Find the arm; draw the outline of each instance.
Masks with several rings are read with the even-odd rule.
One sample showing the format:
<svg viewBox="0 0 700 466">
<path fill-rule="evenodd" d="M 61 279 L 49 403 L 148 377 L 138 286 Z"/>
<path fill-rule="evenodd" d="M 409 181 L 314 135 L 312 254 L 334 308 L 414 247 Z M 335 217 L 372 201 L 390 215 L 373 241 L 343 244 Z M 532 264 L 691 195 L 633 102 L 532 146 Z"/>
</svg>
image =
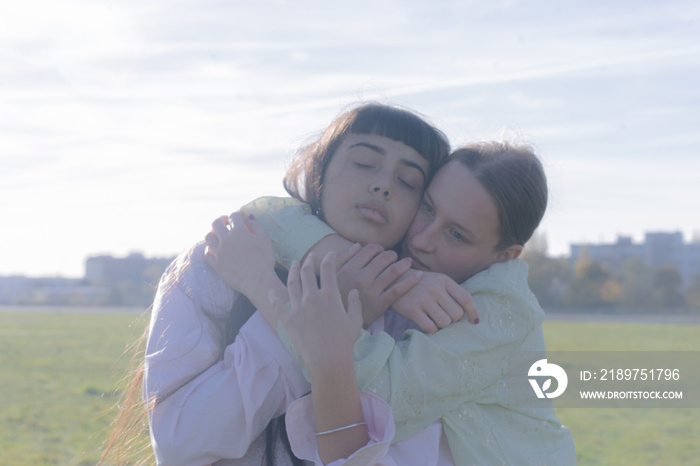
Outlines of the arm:
<svg viewBox="0 0 700 466">
<path fill-rule="evenodd" d="M 272 326 L 281 321 L 290 331 L 306 360 L 311 372 L 312 397 L 317 428 L 323 431 L 332 430 L 339 425 L 355 424 L 363 419 L 359 392 L 354 374 L 352 348 L 361 324 L 361 313 L 357 292 L 350 300 L 350 313 L 346 314 L 336 282 L 335 263 L 331 258 L 321 264 L 321 290 L 317 288 L 315 270 L 315 254 L 311 252 L 303 267 L 303 281 L 300 277 L 298 262 L 290 270 L 288 282 L 292 307 L 288 314 L 281 303 L 287 301 L 285 290 L 283 299 L 276 299 L 277 306 L 259 305 L 260 310 Z M 208 235 L 207 262 L 216 268 L 232 288 L 243 289 L 254 302 L 268 283 L 273 260 L 269 238 L 254 219 L 244 217 L 238 212 L 231 216 L 232 225 L 227 225 L 223 219 L 214 222 L 212 234 Z M 365 425 L 355 425 L 351 428 L 320 435 L 318 446 L 320 457 L 326 462 L 347 456 L 368 442 Z M 335 258 L 333 252 L 327 257 Z M 272 293 L 277 296 L 276 289 Z"/>
<path fill-rule="evenodd" d="M 384 332 L 373 337 L 363 330 L 354 348 L 355 368 L 359 388 L 376 394 L 389 403 L 396 423 L 396 441 L 405 438 L 425 428 L 465 402 L 495 402 L 498 395 L 498 382 L 504 374 L 503 361 L 542 323 L 543 313 L 527 287 L 527 268 L 522 261 L 515 260 L 502 264 L 497 264 L 473 277 L 465 283 L 482 315 L 481 325 L 475 326 L 463 319 L 430 336 L 417 331 L 407 331 L 402 340 L 396 342 Z M 278 334 L 290 351 L 296 352 L 283 329 L 278 329 Z"/>
<path fill-rule="evenodd" d="M 313 406 L 319 455 L 324 464 L 348 456 L 365 445 L 369 440 L 353 365 L 353 345 L 362 324 L 361 307 L 357 291 L 351 292 L 348 298 L 348 308 L 346 313 L 336 281 L 335 268 L 335 253 L 329 253 L 320 264 L 320 285 L 317 286 L 315 256 L 312 252 L 301 268 L 296 261 L 289 271 L 288 285 L 290 300 L 289 310 L 275 297 L 271 302 L 305 362 L 310 374 L 312 392 L 311 397 Z"/>
<path fill-rule="evenodd" d="M 272 327 L 276 328 L 276 317 L 268 312 L 266 300 L 268 289 L 274 289 L 281 296 L 286 296 L 286 289 L 272 272 L 275 261 L 271 239 L 261 224 L 252 214 L 247 218 L 239 211 L 234 213 L 228 218 L 222 217 L 212 222 L 212 231 L 206 236 L 207 248 L 205 256 L 207 261 L 230 287 L 244 292 Z M 421 272 L 409 271 L 411 263 L 408 259 L 397 262 L 396 252 L 384 250 L 379 245 L 369 245 L 362 249 L 358 244 L 354 244 L 343 252 L 339 261 L 343 265 L 338 272 L 339 279 L 345 283 L 342 295 L 346 297 L 349 283 L 361 290 L 365 324 L 369 325 L 396 300 L 419 281 Z M 323 249 L 345 246 L 346 241 L 336 235 L 328 235 L 316 244 Z"/>
<path fill-rule="evenodd" d="M 413 287 L 397 298 L 392 307 L 394 312 L 418 324 L 422 331 L 429 333 L 434 333 L 440 329 L 448 327 L 453 322 L 461 320 L 466 313 L 470 322 L 477 325 L 480 321 L 478 312 L 471 295 L 466 289 L 444 274 L 431 272 L 423 272 L 420 281 Z"/>
<path fill-rule="evenodd" d="M 256 314 L 241 330 L 235 343 L 225 346 L 220 330 L 228 317 L 237 294 L 225 284 L 204 260 L 204 244 L 200 244 L 176 260 L 168 269 L 161 280 L 153 307 L 144 370 L 144 399 L 159 401 L 148 413 L 154 451 L 159 464 L 204 465 L 225 458 L 240 458 L 265 428 L 270 419 L 283 413 L 290 403 L 307 392 L 310 387 L 296 364 L 270 327 Z"/>
<path fill-rule="evenodd" d="M 275 259 L 277 263 L 288 270 L 294 260 L 301 261 L 312 248 L 321 257 L 332 250 L 337 252 L 348 249 L 353 243 L 338 235 L 326 224 L 313 215 L 310 208 L 305 204 L 293 198 L 269 197 L 262 197 L 242 207 L 241 210 L 246 218 L 252 215 L 268 235 L 273 244 Z"/>
<path fill-rule="evenodd" d="M 393 419 L 390 408 L 384 401 L 368 392 L 360 392 L 360 399 L 369 437 L 369 442 L 346 458 L 342 458 L 325 465 L 328 466 L 395 466 L 408 463 L 394 459 L 390 447 L 391 442 L 395 432 Z M 324 465 L 319 455 L 318 444 L 314 422 L 314 406 L 310 396 L 306 396 L 292 403 L 286 415 L 286 423 L 290 444 L 294 453 L 298 458 L 312 462 L 316 465 Z M 438 445 L 422 442 L 420 449 L 433 448 L 437 449 Z"/>
<path fill-rule="evenodd" d="M 153 308 L 144 372 L 144 399 L 157 401 L 149 416 L 154 451 L 160 464 L 208 464 L 222 458 L 240 458 L 273 418 L 283 413 L 290 402 L 306 393 L 309 387 L 298 367 L 269 326 L 256 313 L 243 328 L 236 341 L 228 346 L 222 338 L 222 330 L 228 322 L 238 286 L 229 287 L 205 260 L 205 244 L 200 244 L 178 259 L 163 277 Z M 260 270 L 271 268 L 273 258 L 257 269 L 259 279 L 254 282 L 264 288 L 266 301 L 269 288 L 281 287 L 280 295 L 287 290 L 273 275 L 262 274 Z M 298 211 L 278 222 L 280 231 L 304 230 L 304 222 L 297 219 Z M 231 262 L 248 266 L 243 257 L 234 256 Z M 251 294 L 254 303 L 259 302 L 257 294 Z M 258 258 L 264 256 L 263 249 L 258 249 Z"/>
<path fill-rule="evenodd" d="M 212 223 L 212 230 L 206 237 L 207 246 L 205 254 L 206 261 L 231 288 L 242 292 L 260 312 L 273 329 L 277 327 L 277 317 L 266 311 L 269 290 L 273 290 L 286 301 L 287 289 L 274 272 L 275 264 L 273 248 L 270 238 L 260 225 L 252 216 L 246 219 L 241 211 L 232 213 L 229 218 L 221 217 Z"/>
<path fill-rule="evenodd" d="M 285 198 L 265 197 L 252 202 L 242 208 L 244 215 L 253 215 L 272 241 L 277 263 L 288 269 L 293 260 L 301 261 L 308 252 L 315 252 L 320 257 L 331 251 L 337 252 L 341 264 L 345 262 L 343 256 L 353 243 L 337 234 L 325 223 L 313 215 L 308 206 L 294 199 Z M 363 263 L 359 254 L 354 262 L 354 269 L 345 266 L 339 275 L 342 292 L 356 288 L 360 291 L 366 325 L 368 325 L 416 283 L 415 272 L 408 269 L 410 263 L 404 262 L 386 261 L 387 255 L 382 256 L 380 260 L 385 262 L 384 268 L 377 272 L 377 261 L 371 261 L 383 251 L 375 251 L 378 246 L 374 245 Z M 478 321 L 478 313 L 469 296 L 453 282 L 448 285 L 444 280 L 442 289 L 438 289 L 436 283 L 432 281 L 421 285 L 411 296 L 420 296 L 420 300 L 405 298 L 398 312 L 419 325 L 424 331 L 433 332 L 460 318 L 466 312 L 472 322 Z M 375 280 L 382 270 L 388 271 L 381 282 Z M 426 287 L 430 287 L 430 294 L 420 292 Z M 367 274 L 364 268 L 371 262 L 371 269 Z"/>
</svg>

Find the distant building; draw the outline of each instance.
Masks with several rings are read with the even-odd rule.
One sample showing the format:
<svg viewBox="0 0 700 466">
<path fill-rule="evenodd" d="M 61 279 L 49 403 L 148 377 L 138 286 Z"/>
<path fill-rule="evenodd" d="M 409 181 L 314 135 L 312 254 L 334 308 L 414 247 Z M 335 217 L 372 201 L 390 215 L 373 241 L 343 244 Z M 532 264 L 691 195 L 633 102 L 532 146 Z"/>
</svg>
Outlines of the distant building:
<svg viewBox="0 0 700 466">
<path fill-rule="evenodd" d="M 570 264 L 575 264 L 580 258 L 585 256 L 608 267 L 611 271 L 620 271 L 627 260 L 633 257 L 637 257 L 645 261 L 650 267 L 657 269 L 666 266 L 674 266 L 679 270 L 685 287 L 693 278 L 700 276 L 700 242 L 685 243 L 681 232 L 651 232 L 645 234 L 645 241 L 640 244 L 633 243 L 631 237 L 619 236 L 616 243 L 600 244 L 571 244 Z"/>
<path fill-rule="evenodd" d="M 33 280 L 24 276 L 8 276 L 6 277 L 0 277 L 0 304 L 6 304 L 15 303 L 32 295 L 33 291 Z"/>
<path fill-rule="evenodd" d="M 141 305 L 146 306 L 152 302 L 154 292 L 160 276 L 173 258 L 147 258 L 139 253 L 134 253 L 122 258 L 105 255 L 91 257 L 86 260 L 85 278 L 46 277 L 36 278 L 17 276 L 0 277 L 0 305 L 17 305 L 32 304 L 55 305 L 126 305 L 130 306 Z"/>
<path fill-rule="evenodd" d="M 93 287 L 86 286 L 84 280 L 80 278 L 48 277 L 33 278 L 21 276 L 11 276 L 9 277 L 0 277 L 0 304 L 80 304 L 85 302 L 95 294 Z"/>
<path fill-rule="evenodd" d="M 146 258 L 140 253 L 133 253 L 125 257 L 121 258 L 106 255 L 89 257 L 86 261 L 85 274 L 85 279 L 87 283 L 94 286 L 99 285 L 113 284 L 123 281 L 137 281 L 142 278 L 145 271 L 149 269 L 154 268 L 158 270 L 158 276 L 162 273 L 173 258 Z"/>
</svg>

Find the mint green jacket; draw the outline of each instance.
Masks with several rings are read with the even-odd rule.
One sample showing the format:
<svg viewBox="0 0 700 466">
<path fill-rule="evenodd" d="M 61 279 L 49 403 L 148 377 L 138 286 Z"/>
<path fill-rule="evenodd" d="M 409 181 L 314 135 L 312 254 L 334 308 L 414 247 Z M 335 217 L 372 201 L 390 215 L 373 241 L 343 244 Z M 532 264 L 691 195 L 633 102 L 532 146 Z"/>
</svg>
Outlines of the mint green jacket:
<svg viewBox="0 0 700 466">
<path fill-rule="evenodd" d="M 528 264 L 518 259 L 491 266 L 461 284 L 471 294 L 480 316 L 480 323 L 474 326 L 465 318 L 434 334 L 409 329 L 398 342 L 383 332 L 373 336 L 363 330 L 355 345 L 355 368 L 360 389 L 374 393 L 385 400 L 391 406 L 396 426 L 395 441 L 411 436 L 438 420 L 442 422 L 456 465 L 494 465 L 498 464 L 567 465 L 576 463 L 573 439 L 569 430 L 556 419 L 551 403 L 535 408 L 512 403 L 511 384 L 507 382 L 513 356 L 524 351 L 546 352 L 542 326 L 544 313 L 527 284 Z M 311 214 L 308 206 L 290 198 L 262 198 L 245 207 L 244 211 L 255 215 L 275 243 L 277 261 L 286 266 L 293 260 L 299 260 L 314 243 L 334 231 Z M 303 368 L 303 363 L 281 325 L 277 334 Z"/>
</svg>

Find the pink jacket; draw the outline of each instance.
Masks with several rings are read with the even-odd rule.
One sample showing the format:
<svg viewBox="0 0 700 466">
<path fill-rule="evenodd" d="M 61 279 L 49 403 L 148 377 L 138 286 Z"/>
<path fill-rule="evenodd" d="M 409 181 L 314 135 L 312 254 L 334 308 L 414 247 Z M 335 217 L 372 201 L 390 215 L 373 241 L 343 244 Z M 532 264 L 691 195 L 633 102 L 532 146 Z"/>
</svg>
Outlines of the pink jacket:
<svg viewBox="0 0 700 466">
<path fill-rule="evenodd" d="M 144 379 L 144 400 L 165 397 L 149 414 L 152 445 L 159 465 L 208 465 L 223 459 L 238 459 L 225 464 L 255 464 L 260 459 L 248 456 L 248 448 L 262 433 L 270 420 L 288 411 L 286 419 L 290 441 L 297 456 L 311 463 L 321 464 L 316 448 L 310 397 L 303 397 L 311 388 L 296 363 L 275 333 L 259 314 L 255 313 L 241 328 L 234 343 L 224 347 L 219 329 L 228 317 L 238 294 L 226 285 L 204 259 L 204 244 L 200 243 L 176 259 L 161 279 L 153 308 L 147 346 Z M 370 393 L 362 393 L 362 403 L 370 436 L 369 444 L 346 460 L 335 461 L 332 465 L 454 465 L 439 421 L 410 438 L 393 445 L 394 425 L 389 405 Z M 408 324 L 398 318 L 394 330 L 398 334 Z M 373 331 L 381 331 L 384 323 L 381 319 L 373 326 Z"/>
</svg>

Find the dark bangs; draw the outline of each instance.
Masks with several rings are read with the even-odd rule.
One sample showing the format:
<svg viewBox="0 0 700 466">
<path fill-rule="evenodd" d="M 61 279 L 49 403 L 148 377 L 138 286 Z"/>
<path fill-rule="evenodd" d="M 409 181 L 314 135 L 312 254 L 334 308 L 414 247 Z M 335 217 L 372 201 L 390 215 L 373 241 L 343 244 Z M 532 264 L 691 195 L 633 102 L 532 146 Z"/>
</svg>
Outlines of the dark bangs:
<svg viewBox="0 0 700 466">
<path fill-rule="evenodd" d="M 445 135 L 415 114 L 408 110 L 398 107 L 374 103 L 368 103 L 349 110 L 334 120 L 317 139 L 298 151 L 284 178 L 284 187 L 290 195 L 308 204 L 315 214 L 323 218 L 321 206 L 321 194 L 326 169 L 334 153 L 348 134 L 372 134 L 388 138 L 402 143 L 413 149 L 430 163 L 430 168 L 426 182 L 426 187 L 436 170 L 449 156 L 449 144 Z"/>
<path fill-rule="evenodd" d="M 416 115 L 400 108 L 382 105 L 368 105 L 355 115 L 348 129 L 350 133 L 365 134 L 373 134 L 401 142 L 412 148 L 427 160 L 431 166 L 431 175 L 448 157 L 450 148 L 447 138 L 443 133 L 427 123 Z"/>
</svg>

